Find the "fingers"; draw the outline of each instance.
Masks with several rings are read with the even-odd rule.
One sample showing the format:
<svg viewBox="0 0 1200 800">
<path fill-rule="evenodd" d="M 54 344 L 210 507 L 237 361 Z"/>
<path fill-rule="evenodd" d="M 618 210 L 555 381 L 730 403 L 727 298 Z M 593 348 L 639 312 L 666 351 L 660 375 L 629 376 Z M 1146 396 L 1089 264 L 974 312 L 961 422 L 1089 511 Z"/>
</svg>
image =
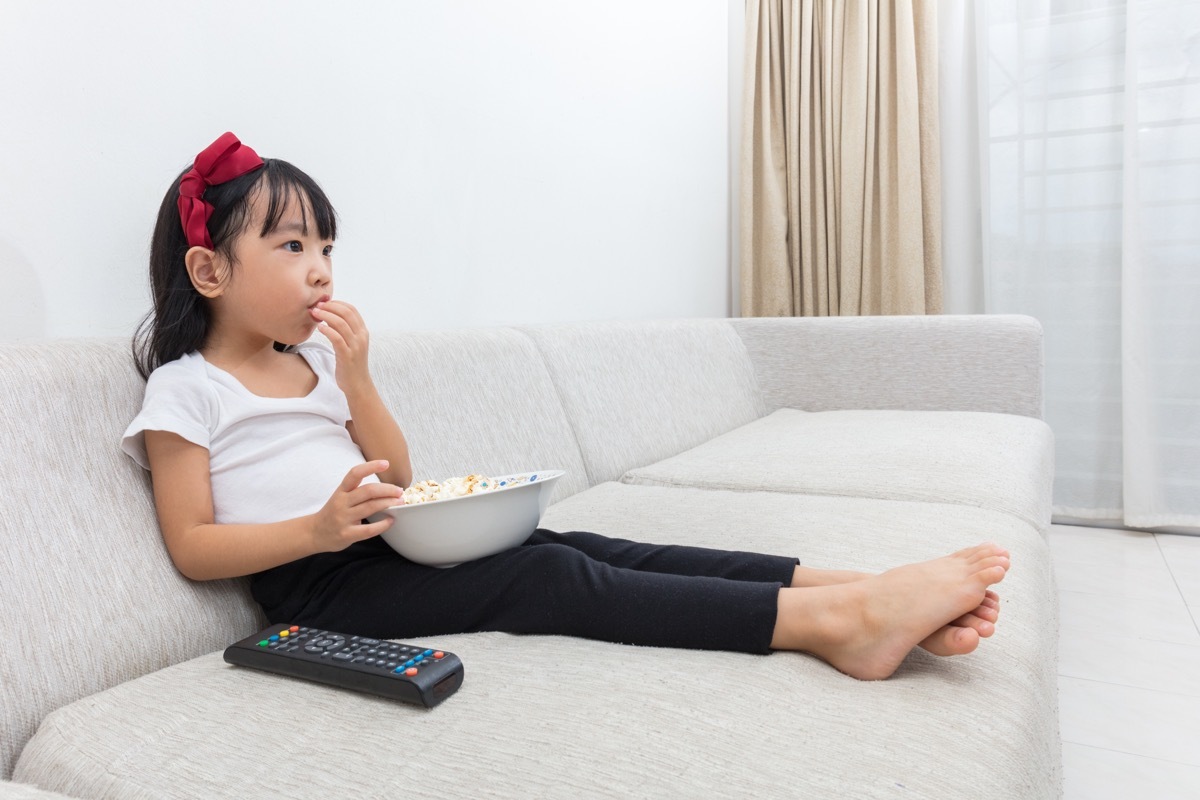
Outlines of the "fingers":
<svg viewBox="0 0 1200 800">
<path fill-rule="evenodd" d="M 355 541 L 361 541 L 379 535 L 388 529 L 394 523 L 394 518 L 386 515 L 384 519 L 371 523 L 361 524 L 353 528 Z"/>
<path fill-rule="evenodd" d="M 365 517 L 379 510 L 403 504 L 402 489 L 393 485 L 380 482 L 363 485 L 347 494 L 347 509 L 359 517 Z M 362 510 L 369 507 L 375 509 L 367 512 Z M 384 504 L 381 508 L 375 508 L 380 502 Z"/>
<path fill-rule="evenodd" d="M 365 328 L 364 322 L 360 314 L 354 306 L 343 301 L 334 300 L 330 300 L 322 303 L 318 304 L 318 310 L 326 311 L 349 323 L 350 327 L 357 330 Z"/>
<path fill-rule="evenodd" d="M 346 303 L 337 301 L 327 301 L 319 304 L 313 310 L 313 316 L 323 323 L 321 328 L 323 332 L 335 332 L 342 340 L 347 340 L 361 333 L 365 335 L 365 325 L 359 312 L 352 306 Z"/>
<path fill-rule="evenodd" d="M 368 475 L 381 473 L 387 470 L 390 462 L 383 460 L 364 462 L 350 469 L 339 486 L 340 490 L 344 492 L 349 492 L 357 488 Z"/>
</svg>

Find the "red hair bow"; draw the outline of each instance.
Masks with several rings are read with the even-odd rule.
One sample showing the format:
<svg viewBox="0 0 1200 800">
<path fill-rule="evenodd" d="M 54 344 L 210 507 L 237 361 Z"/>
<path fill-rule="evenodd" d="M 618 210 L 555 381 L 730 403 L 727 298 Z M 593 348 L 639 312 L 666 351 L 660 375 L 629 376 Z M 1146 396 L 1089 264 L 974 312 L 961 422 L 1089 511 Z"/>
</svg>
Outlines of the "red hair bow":
<svg viewBox="0 0 1200 800">
<path fill-rule="evenodd" d="M 264 163 L 254 150 L 242 144 L 232 132 L 226 132 L 195 157 L 193 168 L 180 180 L 178 204 L 181 221 L 189 246 L 202 246 L 209 249 L 213 248 L 207 225 L 214 208 L 202 198 L 208 186 L 224 183 L 260 167 Z"/>
</svg>

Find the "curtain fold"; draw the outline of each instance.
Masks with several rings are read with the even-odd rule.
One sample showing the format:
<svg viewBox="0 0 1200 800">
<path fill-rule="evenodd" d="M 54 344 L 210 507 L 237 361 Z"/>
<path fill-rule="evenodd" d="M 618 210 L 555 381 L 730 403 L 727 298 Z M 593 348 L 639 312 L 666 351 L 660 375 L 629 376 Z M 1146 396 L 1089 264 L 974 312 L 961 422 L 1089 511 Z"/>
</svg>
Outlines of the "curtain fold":
<svg viewBox="0 0 1200 800">
<path fill-rule="evenodd" d="M 743 316 L 802 316 L 941 313 L 942 300 L 936 1 L 929 0 L 747 0 L 741 182 L 741 312 Z"/>
</svg>

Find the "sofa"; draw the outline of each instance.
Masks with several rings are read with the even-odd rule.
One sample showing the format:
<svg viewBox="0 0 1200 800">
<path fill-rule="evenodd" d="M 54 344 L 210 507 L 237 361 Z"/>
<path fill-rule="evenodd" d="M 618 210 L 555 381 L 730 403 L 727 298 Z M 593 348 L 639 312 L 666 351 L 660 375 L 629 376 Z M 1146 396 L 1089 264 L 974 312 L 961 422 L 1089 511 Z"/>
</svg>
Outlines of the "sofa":
<svg viewBox="0 0 1200 800">
<path fill-rule="evenodd" d="M 807 566 L 876 572 L 991 540 L 1012 553 L 996 633 L 970 655 L 942 659 L 916 649 L 889 680 L 859 682 L 807 653 L 758 655 L 631 646 L 564 637 L 483 633 L 422 638 L 463 658 L 466 679 L 458 692 L 433 710 L 225 664 L 222 649 L 269 624 L 250 598 L 247 579 L 194 583 L 175 571 L 159 534 L 148 476 L 118 449 L 121 432 L 139 408 L 143 390 L 126 339 L 97 337 L 0 346 L 0 532 L 3 536 L 0 758 L 0 798 L 439 797 L 672 797 L 1035 798 L 1061 795 L 1061 761 L 1056 688 L 1057 608 L 1048 545 L 1054 440 L 1042 418 L 1042 328 L 1028 316 L 688 319 L 495 327 L 373 335 L 371 366 L 377 385 L 408 438 L 416 479 L 563 468 L 541 527 L 794 556 Z"/>
</svg>

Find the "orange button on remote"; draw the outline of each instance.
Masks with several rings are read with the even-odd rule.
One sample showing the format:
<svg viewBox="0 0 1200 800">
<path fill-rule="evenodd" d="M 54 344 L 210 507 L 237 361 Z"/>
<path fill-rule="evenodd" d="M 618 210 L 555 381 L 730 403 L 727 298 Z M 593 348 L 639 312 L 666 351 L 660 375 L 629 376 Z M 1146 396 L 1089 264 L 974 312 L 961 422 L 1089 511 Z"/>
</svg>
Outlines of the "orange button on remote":
<svg viewBox="0 0 1200 800">
<path fill-rule="evenodd" d="M 433 658 L 438 659 L 440 659 L 444 657 L 445 653 L 441 651 L 437 651 L 433 653 Z"/>
<path fill-rule="evenodd" d="M 418 674 L 418 669 L 415 667 L 411 667 L 405 670 L 405 674 L 410 677 Z"/>
</svg>

